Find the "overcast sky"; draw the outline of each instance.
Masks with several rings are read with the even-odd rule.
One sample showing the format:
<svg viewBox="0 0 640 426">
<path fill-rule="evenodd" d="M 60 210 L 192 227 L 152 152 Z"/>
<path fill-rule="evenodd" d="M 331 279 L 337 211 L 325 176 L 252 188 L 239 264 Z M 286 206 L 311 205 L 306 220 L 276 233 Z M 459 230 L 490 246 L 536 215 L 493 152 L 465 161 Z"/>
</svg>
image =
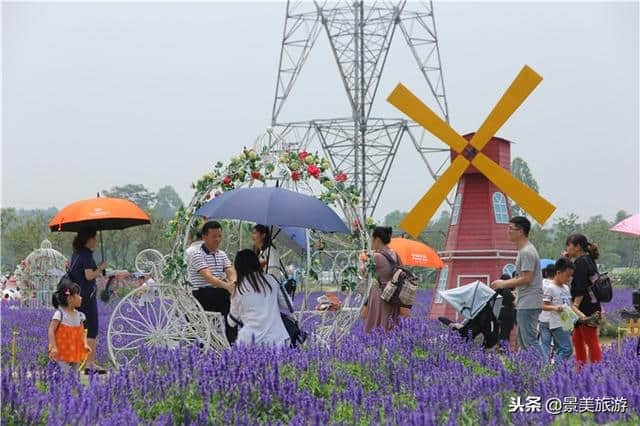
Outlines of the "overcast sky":
<svg viewBox="0 0 640 426">
<path fill-rule="evenodd" d="M 2 205 L 26 208 L 59 207 L 115 185 L 140 182 L 153 191 L 170 183 L 187 203 L 192 197 L 190 186 L 218 160 L 224 161 L 252 142 L 269 126 L 284 19 L 285 3 L 246 3 L 138 4 L 116 3 L 4 3 L 2 21 L 3 50 Z M 452 126 L 462 134 L 476 130 L 502 93 L 525 63 L 534 68 L 545 79 L 498 134 L 514 142 L 511 156 L 521 156 L 529 163 L 542 195 L 558 207 L 552 219 L 573 211 L 584 218 L 600 213 L 611 219 L 617 211 L 639 212 L 639 2 L 627 3 L 436 3 L 434 7 Z M 298 120 L 345 115 L 348 107 L 325 34 L 321 33 L 281 118 Z M 382 219 L 391 209 L 409 210 L 433 182 L 408 139 L 403 140 L 375 216 Z M 402 38 L 396 36 L 377 98 L 376 114 L 402 116 L 383 100 L 400 80 L 433 106 L 413 59 Z"/>
</svg>

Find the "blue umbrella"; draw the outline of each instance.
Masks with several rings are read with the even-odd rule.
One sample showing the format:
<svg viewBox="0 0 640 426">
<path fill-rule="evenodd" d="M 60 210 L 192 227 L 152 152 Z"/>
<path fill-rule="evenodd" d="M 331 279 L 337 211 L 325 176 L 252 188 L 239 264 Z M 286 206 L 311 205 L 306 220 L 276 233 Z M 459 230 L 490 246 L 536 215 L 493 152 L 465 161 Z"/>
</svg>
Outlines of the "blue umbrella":
<svg viewBox="0 0 640 426">
<path fill-rule="evenodd" d="M 540 261 L 542 270 L 543 269 L 545 268 L 549 265 L 555 265 L 556 261 L 552 259 L 541 259 Z"/>
<path fill-rule="evenodd" d="M 274 236 L 275 240 L 281 243 L 288 248 L 294 251 L 296 254 L 301 255 L 306 252 L 306 234 L 305 229 L 301 228 L 291 227 L 282 227 L 276 231 Z"/>
<path fill-rule="evenodd" d="M 225 192 L 221 195 L 211 200 L 197 210 L 194 214 L 211 218 L 221 218 L 248 221 L 270 226 L 304 228 L 327 232 L 351 233 L 349 229 L 335 212 L 323 202 L 314 197 L 277 187 L 260 187 L 258 188 L 240 188 Z"/>
</svg>

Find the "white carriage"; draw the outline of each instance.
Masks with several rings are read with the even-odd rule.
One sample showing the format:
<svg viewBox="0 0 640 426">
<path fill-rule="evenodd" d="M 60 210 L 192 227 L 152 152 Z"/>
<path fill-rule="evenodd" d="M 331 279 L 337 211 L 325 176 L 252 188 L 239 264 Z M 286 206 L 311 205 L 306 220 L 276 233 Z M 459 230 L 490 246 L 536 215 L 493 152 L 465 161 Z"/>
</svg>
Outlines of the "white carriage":
<svg viewBox="0 0 640 426">
<path fill-rule="evenodd" d="M 123 298 L 117 305 L 110 320 L 108 331 L 109 352 L 114 364 L 120 366 L 137 358 L 141 346 L 155 346 L 174 347 L 195 345 L 206 350 L 221 351 L 229 346 L 224 333 L 224 319 L 220 314 L 205 312 L 186 285 L 186 264 L 183 256 L 195 230 L 200 224 L 194 212 L 218 191 L 237 187 L 280 182 L 280 187 L 317 196 L 338 206 L 347 224 L 364 224 L 366 219 L 359 216 L 356 210 L 353 190 L 347 192 L 342 185 L 334 185 L 334 174 L 292 180 L 298 167 L 296 160 L 288 161 L 292 154 L 279 144 L 277 139 L 269 132 L 257 141 L 254 150 L 246 151 L 223 168 L 221 164 L 194 185 L 196 193 L 189 206 L 179 212 L 172 224 L 176 239 L 171 254 L 166 256 L 154 250 L 143 250 L 136 259 L 136 268 L 139 272 L 153 277 L 154 283 L 137 288 Z M 359 271 L 360 254 L 368 250 L 369 241 L 365 226 L 355 226 L 355 233 L 349 237 L 306 231 L 306 246 L 300 255 L 300 251 L 281 249 L 281 258 L 284 264 L 296 264 L 305 268 L 305 272 L 298 283 L 295 316 L 304 330 L 310 333 L 310 341 L 325 345 L 339 342 L 350 330 L 357 320 L 369 288 L 370 279 Z M 251 224 L 225 220 L 222 247 L 232 259 L 235 252 L 249 244 Z M 340 300 L 339 309 L 330 311 L 316 309 L 316 299 L 326 291 L 336 292 Z M 328 271 L 333 283 L 324 285 L 316 278 L 321 271 Z M 316 163 L 324 161 L 315 156 Z M 230 176 L 236 179 L 233 183 Z"/>
<path fill-rule="evenodd" d="M 51 303 L 51 297 L 60 279 L 65 273 L 67 266 L 67 258 L 60 252 L 52 248 L 51 241 L 44 239 L 39 248 L 31 252 L 21 263 L 15 273 L 18 287 L 22 290 L 22 296 L 26 299 L 30 298 L 32 292 L 36 292 L 36 299 L 41 303 L 47 305 Z"/>
</svg>

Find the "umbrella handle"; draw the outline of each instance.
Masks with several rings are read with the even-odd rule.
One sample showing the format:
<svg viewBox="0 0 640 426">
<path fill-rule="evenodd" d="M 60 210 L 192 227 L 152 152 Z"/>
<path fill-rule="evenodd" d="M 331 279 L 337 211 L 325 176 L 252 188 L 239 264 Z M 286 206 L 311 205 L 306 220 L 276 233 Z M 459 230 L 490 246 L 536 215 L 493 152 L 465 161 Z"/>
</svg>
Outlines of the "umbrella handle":
<svg viewBox="0 0 640 426">
<path fill-rule="evenodd" d="M 100 239 L 101 253 L 101 257 L 102 261 L 105 261 L 104 250 L 103 243 L 102 230 L 99 231 L 100 235 Z M 105 268 L 102 272 L 102 276 L 106 276 L 106 270 Z"/>
</svg>

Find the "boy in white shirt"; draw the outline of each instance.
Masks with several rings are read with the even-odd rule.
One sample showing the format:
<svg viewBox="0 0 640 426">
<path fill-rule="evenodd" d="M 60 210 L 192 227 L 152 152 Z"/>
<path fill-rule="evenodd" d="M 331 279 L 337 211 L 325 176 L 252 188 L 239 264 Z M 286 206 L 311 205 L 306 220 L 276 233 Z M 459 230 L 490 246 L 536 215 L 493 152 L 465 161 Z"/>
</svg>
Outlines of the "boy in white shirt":
<svg viewBox="0 0 640 426">
<path fill-rule="evenodd" d="M 541 346 L 545 360 L 550 360 L 551 351 L 552 337 L 549 326 L 549 322 L 550 312 L 543 309 L 538 320 L 538 328 Z M 543 276 L 542 287 L 544 295 L 548 292 L 547 287 L 553 284 L 553 278 L 555 274 L 555 265 L 553 264 L 545 267 L 542 272 Z"/>
<path fill-rule="evenodd" d="M 555 268 L 555 274 L 551 284 L 545 287 L 543 295 L 543 311 L 549 312 L 549 330 L 553 340 L 558 357 L 563 361 L 569 359 L 572 355 L 573 351 L 571 339 L 571 331 L 563 330 L 560 314 L 566 308 L 565 305 L 572 309 L 570 289 L 568 284 L 572 277 L 575 267 L 571 261 L 565 257 L 561 257 L 556 261 Z"/>
</svg>

